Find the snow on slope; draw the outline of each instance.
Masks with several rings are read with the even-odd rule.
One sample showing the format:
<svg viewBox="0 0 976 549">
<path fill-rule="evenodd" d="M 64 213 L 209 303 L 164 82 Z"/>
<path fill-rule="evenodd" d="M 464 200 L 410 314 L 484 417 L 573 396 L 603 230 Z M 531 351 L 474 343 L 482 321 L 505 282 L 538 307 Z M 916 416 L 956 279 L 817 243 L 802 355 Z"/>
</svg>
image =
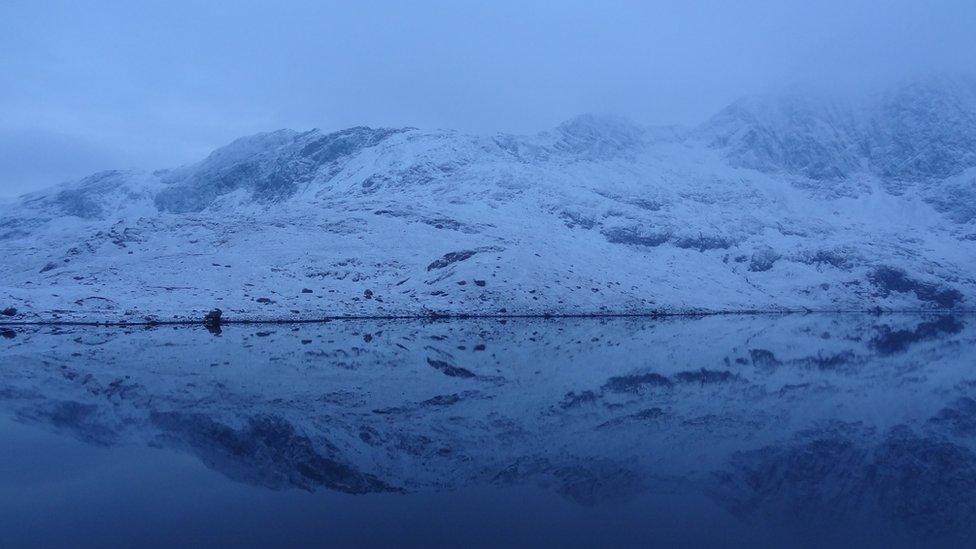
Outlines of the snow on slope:
<svg viewBox="0 0 976 549">
<path fill-rule="evenodd" d="M 215 306 L 234 319 L 318 318 L 337 315 L 566 314 L 765 310 L 969 309 L 976 300 L 976 152 L 976 85 L 971 80 L 946 78 L 913 83 L 858 101 L 795 93 L 739 101 L 694 130 L 643 128 L 618 119 L 585 115 L 537 136 L 472 136 L 450 131 L 356 128 L 333 133 L 280 131 L 239 139 L 195 165 L 149 173 L 105 172 L 56 189 L 27 196 L 0 211 L 0 308 L 15 307 L 14 320 L 194 320 Z"/>
</svg>

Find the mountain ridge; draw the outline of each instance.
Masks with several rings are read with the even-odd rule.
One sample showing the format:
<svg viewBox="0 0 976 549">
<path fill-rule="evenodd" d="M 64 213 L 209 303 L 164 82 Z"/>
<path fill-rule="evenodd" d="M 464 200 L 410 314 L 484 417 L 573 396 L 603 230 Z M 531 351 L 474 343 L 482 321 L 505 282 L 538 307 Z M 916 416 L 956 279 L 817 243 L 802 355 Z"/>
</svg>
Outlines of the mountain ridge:
<svg viewBox="0 0 976 549">
<path fill-rule="evenodd" d="M 449 130 L 356 127 L 336 132 L 281 130 L 240 138 L 192 165 L 152 172 L 102 172 L 58 188 L 28 195 L 0 209 L 0 251 L 13 260 L 0 268 L 0 304 L 10 303 L 19 321 L 196 319 L 212 307 L 240 320 L 386 315 L 583 314 L 759 311 L 961 309 L 976 301 L 976 120 L 976 87 L 971 80 L 904 85 L 858 101 L 798 94 L 742 99 L 694 129 L 644 127 L 612 116 L 582 115 L 537 135 L 469 135 Z"/>
</svg>

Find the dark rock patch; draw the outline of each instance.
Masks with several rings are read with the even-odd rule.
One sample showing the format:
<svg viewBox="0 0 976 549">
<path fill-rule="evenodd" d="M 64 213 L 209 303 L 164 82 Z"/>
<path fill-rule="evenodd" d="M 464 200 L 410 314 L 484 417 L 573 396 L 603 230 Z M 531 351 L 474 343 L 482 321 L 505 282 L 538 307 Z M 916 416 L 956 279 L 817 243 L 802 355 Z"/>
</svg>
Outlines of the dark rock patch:
<svg viewBox="0 0 976 549">
<path fill-rule="evenodd" d="M 449 406 L 455 404 L 461 400 L 461 396 L 455 393 L 456 394 L 442 395 L 435 396 L 420 403 L 422 407 L 439 406 Z"/>
<path fill-rule="evenodd" d="M 671 237 L 670 233 L 664 232 L 654 232 L 642 230 L 634 228 L 615 228 L 606 230 L 602 233 L 609 243 L 632 245 L 646 247 L 657 247 L 667 242 Z"/>
<path fill-rule="evenodd" d="M 976 400 L 968 397 L 964 397 L 957 400 L 949 406 L 941 410 L 933 417 L 929 421 L 931 424 L 945 426 L 956 436 L 971 437 L 976 436 Z"/>
<path fill-rule="evenodd" d="M 99 446 L 110 446 L 116 442 L 118 434 L 99 419 L 98 408 L 92 404 L 85 404 L 73 401 L 54 401 L 42 403 L 38 408 L 22 410 L 18 414 L 18 419 L 48 424 L 59 430 L 65 431 L 87 443 Z"/>
<path fill-rule="evenodd" d="M 466 260 L 474 256 L 478 252 L 474 250 L 461 250 L 463 251 L 451 252 L 446 254 L 439 259 L 435 260 L 427 266 L 427 271 L 438 269 L 441 269 L 455 263 Z"/>
<path fill-rule="evenodd" d="M 662 203 L 657 201 L 639 198 L 634 198 L 632 199 L 627 199 L 626 202 L 639 208 L 650 211 L 660 211 L 664 205 Z"/>
<path fill-rule="evenodd" d="M 807 365 L 824 371 L 835 370 L 854 361 L 856 357 L 852 351 L 846 351 L 834 354 L 818 354 L 815 356 L 807 357 L 801 361 Z"/>
<path fill-rule="evenodd" d="M 562 409 L 576 408 L 584 404 L 591 404 L 596 402 L 599 397 L 594 391 L 586 390 L 579 393 L 572 391 L 566 394 L 563 399 L 559 404 Z"/>
<path fill-rule="evenodd" d="M 186 414 L 178 412 L 153 412 L 150 417 L 151 422 L 168 436 L 177 440 L 197 453 L 208 467 L 220 471 L 233 479 L 271 488 L 290 486 L 310 490 L 321 487 L 352 494 L 393 491 L 397 490 L 374 476 L 360 471 L 340 459 L 338 448 L 327 440 L 316 444 L 284 419 L 272 416 L 250 417 L 239 430 L 217 422 L 202 414 Z"/>
<path fill-rule="evenodd" d="M 643 393 L 647 388 L 656 387 L 670 387 L 672 384 L 671 380 L 666 377 L 656 373 L 646 373 L 624 376 L 610 377 L 604 385 L 602 389 L 617 393 Z"/>
<path fill-rule="evenodd" d="M 444 361 L 427 358 L 428 365 L 440 371 L 444 374 L 451 377 L 466 378 L 473 378 L 477 375 L 466 369 L 452 365 Z"/>
<path fill-rule="evenodd" d="M 708 370 L 704 368 L 699 370 L 680 372 L 673 376 L 674 381 L 678 383 L 698 383 L 702 385 L 709 384 L 726 383 L 739 380 L 739 376 L 729 371 L 720 371 Z"/>
<path fill-rule="evenodd" d="M 438 217 L 439 218 L 425 218 L 421 219 L 421 222 L 437 229 L 441 229 L 459 231 L 466 226 L 454 219 Z"/>
<path fill-rule="evenodd" d="M 673 244 L 678 248 L 687 249 L 692 249 L 701 252 L 718 249 L 727 249 L 732 246 L 733 242 L 729 239 L 723 237 L 711 236 L 705 236 L 700 234 L 696 237 L 681 237 L 676 239 Z"/>
<path fill-rule="evenodd" d="M 772 369 L 781 365 L 783 363 L 775 357 L 774 353 L 765 349 L 751 349 L 749 352 L 752 363 L 755 366 L 766 369 Z"/>
<path fill-rule="evenodd" d="M 846 250 L 818 250 L 815 252 L 808 252 L 799 255 L 793 259 L 800 263 L 816 266 L 819 270 L 826 266 L 844 270 L 848 270 L 852 268 L 860 261 L 860 257 L 855 252 Z"/>
<path fill-rule="evenodd" d="M 751 256 L 749 262 L 748 270 L 752 272 L 764 272 L 772 269 L 775 263 L 780 257 L 772 248 L 766 247 L 755 251 Z"/>
<path fill-rule="evenodd" d="M 570 229 L 578 227 L 589 230 L 596 226 L 596 222 L 591 218 L 574 212 L 564 211 L 559 214 L 560 219 L 562 219 L 565 226 Z"/>
<path fill-rule="evenodd" d="M 952 335 L 960 333 L 964 327 L 964 323 L 955 317 L 943 316 L 935 320 L 921 323 L 912 330 L 896 330 L 887 325 L 881 325 L 876 328 L 878 332 L 868 344 L 882 355 L 889 355 L 905 351 L 914 344 L 918 342 L 936 340 Z"/>
<path fill-rule="evenodd" d="M 877 288 L 877 294 L 881 297 L 888 297 L 892 292 L 905 293 L 913 292 L 919 300 L 931 303 L 942 308 L 953 308 L 964 299 L 963 295 L 955 289 L 916 280 L 910 277 L 902 270 L 886 266 L 876 267 L 868 276 L 868 280 Z"/>
</svg>

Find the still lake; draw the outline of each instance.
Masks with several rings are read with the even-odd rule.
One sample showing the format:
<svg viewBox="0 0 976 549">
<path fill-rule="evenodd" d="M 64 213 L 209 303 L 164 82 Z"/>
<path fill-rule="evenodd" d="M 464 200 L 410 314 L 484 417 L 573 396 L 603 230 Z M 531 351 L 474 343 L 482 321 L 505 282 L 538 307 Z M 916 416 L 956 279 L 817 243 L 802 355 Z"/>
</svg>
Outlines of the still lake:
<svg viewBox="0 0 976 549">
<path fill-rule="evenodd" d="M 402 321 L 339 321 L 315 324 L 228 325 L 218 334 L 196 326 L 137 328 L 0 326 L 0 547 L 221 546 L 495 546 L 952 547 L 976 545 L 976 316 L 848 315 Z"/>
</svg>

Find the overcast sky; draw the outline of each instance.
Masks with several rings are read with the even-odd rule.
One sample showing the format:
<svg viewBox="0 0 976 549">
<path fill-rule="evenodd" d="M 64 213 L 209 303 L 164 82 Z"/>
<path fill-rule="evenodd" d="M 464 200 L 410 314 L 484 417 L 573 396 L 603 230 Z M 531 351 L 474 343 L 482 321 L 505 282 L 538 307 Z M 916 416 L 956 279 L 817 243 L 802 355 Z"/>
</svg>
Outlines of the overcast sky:
<svg viewBox="0 0 976 549">
<path fill-rule="evenodd" d="M 481 133 L 541 131 L 583 111 L 620 114 L 643 124 L 697 124 L 740 95 L 776 90 L 799 81 L 853 84 L 872 83 L 932 70 L 976 72 L 976 0 L 792 1 L 574 1 L 570 0 L 412 1 L 103 1 L 1 0 L 0 5 L 0 198 L 104 169 L 170 167 L 202 158 L 212 149 L 242 135 L 284 127 L 337 129 L 354 125 L 440 127 Z"/>
</svg>

